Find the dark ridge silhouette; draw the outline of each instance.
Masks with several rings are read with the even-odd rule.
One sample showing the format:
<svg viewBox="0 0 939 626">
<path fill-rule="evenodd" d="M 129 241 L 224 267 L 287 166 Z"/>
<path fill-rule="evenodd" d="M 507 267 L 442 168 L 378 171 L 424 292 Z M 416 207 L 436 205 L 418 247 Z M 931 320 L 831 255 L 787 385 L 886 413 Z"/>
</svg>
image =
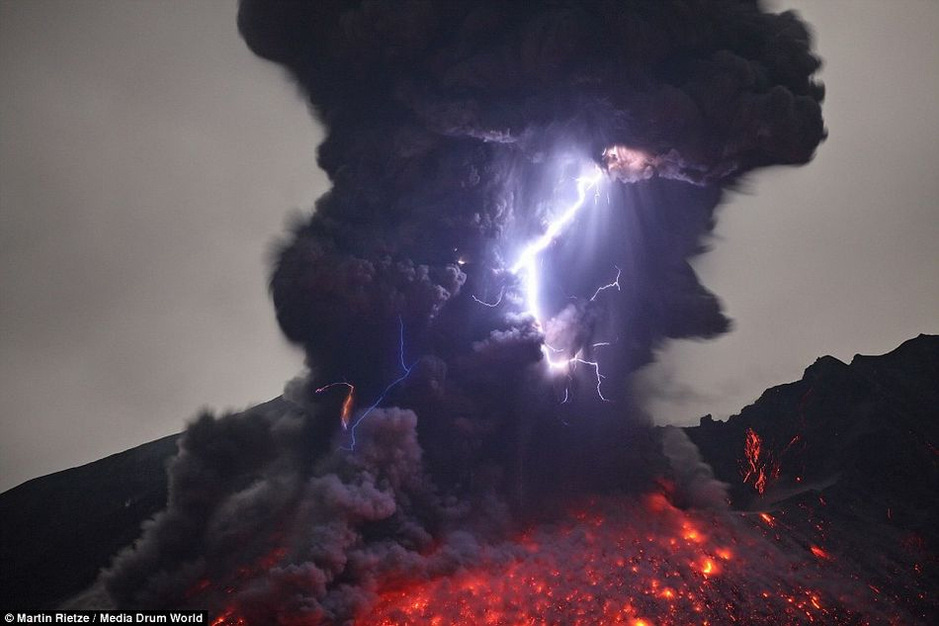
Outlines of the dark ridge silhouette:
<svg viewBox="0 0 939 626">
<path fill-rule="evenodd" d="M 911 512 L 939 510 L 939 474 L 936 444 L 939 439 L 939 336 L 920 335 L 882 356 L 855 356 L 849 365 L 831 356 L 822 357 L 806 369 L 800 381 L 767 389 L 755 402 L 724 423 L 703 417 L 699 426 L 685 429 L 719 477 L 733 486 L 734 501 L 741 507 L 761 506 L 790 492 L 801 492 L 808 486 L 848 492 L 862 490 L 870 499 L 886 508 L 907 502 Z M 779 466 L 779 476 L 770 481 L 762 498 L 740 480 L 740 459 L 748 429 L 758 434 L 770 459 Z"/>
<path fill-rule="evenodd" d="M 177 454 L 179 434 L 173 434 L 87 464 L 33 479 L 0 494 L 0 530 L 0 604 L 10 607 L 49 609 L 89 586 L 118 550 L 139 538 L 141 524 L 166 507 L 168 486 L 167 464 Z M 278 398 L 258 406 L 281 405 L 282 401 Z"/>
<path fill-rule="evenodd" d="M 141 523 L 165 507 L 167 494 L 166 464 L 175 455 L 178 435 L 171 435 L 85 465 L 30 480 L 0 495 L 0 519 L 2 523 L 2 540 L 0 546 L 0 602 L 7 607 L 47 609 L 88 586 L 117 550 L 135 540 L 139 534 Z"/>
</svg>

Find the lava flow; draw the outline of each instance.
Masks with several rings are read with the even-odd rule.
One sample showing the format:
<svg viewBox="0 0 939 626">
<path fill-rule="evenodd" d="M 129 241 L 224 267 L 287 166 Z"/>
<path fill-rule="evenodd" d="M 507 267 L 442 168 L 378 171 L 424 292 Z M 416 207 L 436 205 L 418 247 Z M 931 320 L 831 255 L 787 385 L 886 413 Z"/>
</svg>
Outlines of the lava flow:
<svg viewBox="0 0 939 626">
<path fill-rule="evenodd" d="M 756 527 L 760 523 L 748 515 L 683 511 L 672 506 L 662 495 L 654 494 L 641 501 L 609 498 L 570 512 L 561 520 L 528 529 L 512 542 L 493 547 L 478 564 L 448 578 L 392 583 L 380 593 L 376 605 L 355 622 L 373 625 L 478 623 L 489 625 L 518 624 L 625 624 L 636 626 L 702 624 L 784 624 L 803 623 L 852 624 L 869 623 L 850 606 L 847 592 L 839 598 L 813 587 L 825 564 L 814 563 L 808 552 L 795 559 L 789 551 L 765 538 Z M 860 591 L 850 592 L 856 600 Z"/>
<path fill-rule="evenodd" d="M 780 468 L 778 463 L 764 446 L 761 438 L 752 428 L 747 429 L 744 450 L 745 457 L 742 463 L 741 473 L 744 483 L 751 484 L 758 494 L 763 494 L 770 483 L 779 477 Z"/>
</svg>

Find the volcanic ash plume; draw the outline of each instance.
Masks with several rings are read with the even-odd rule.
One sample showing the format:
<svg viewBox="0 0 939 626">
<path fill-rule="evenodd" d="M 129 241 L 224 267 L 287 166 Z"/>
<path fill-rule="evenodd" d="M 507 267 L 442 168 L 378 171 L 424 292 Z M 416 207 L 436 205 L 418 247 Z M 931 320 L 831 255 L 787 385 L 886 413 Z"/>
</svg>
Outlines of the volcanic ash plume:
<svg viewBox="0 0 939 626">
<path fill-rule="evenodd" d="M 237 24 L 253 52 L 288 69 L 327 132 L 318 157 L 333 186 L 275 252 L 270 288 L 284 335 L 305 349 L 310 375 L 291 384 L 285 399 L 234 417 L 201 417 L 188 430 L 173 468 L 169 507 L 104 577 L 114 600 L 125 607 L 210 602 L 224 623 L 330 623 L 350 620 L 375 601 L 378 588 L 417 577 L 435 580 L 471 563 L 507 562 L 527 553 L 508 537 L 562 503 L 594 493 L 646 492 L 657 478 L 671 476 L 676 502 L 720 510 L 725 494 L 681 435 L 667 435 L 665 453 L 628 394 L 627 378 L 665 338 L 717 336 L 730 328 L 716 297 L 700 284 L 687 259 L 700 252 L 724 186 L 759 165 L 806 163 L 825 135 L 820 108 L 824 88 L 811 77 L 818 68 L 806 26 L 793 14 L 765 14 L 753 1 L 499 1 L 303 2 L 244 0 Z"/>
</svg>

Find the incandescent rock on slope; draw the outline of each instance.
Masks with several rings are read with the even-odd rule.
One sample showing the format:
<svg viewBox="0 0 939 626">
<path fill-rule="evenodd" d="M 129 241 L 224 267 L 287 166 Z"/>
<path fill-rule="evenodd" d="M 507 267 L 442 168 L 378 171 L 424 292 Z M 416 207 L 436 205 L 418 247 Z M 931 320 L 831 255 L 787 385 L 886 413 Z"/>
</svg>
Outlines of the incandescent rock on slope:
<svg viewBox="0 0 939 626">
<path fill-rule="evenodd" d="M 779 467 L 779 478 L 771 479 L 762 500 L 777 499 L 809 487 L 860 488 L 870 498 L 880 498 L 887 507 L 894 501 L 908 503 L 925 511 L 939 511 L 939 473 L 937 444 L 939 435 L 939 336 L 920 335 L 882 356 L 855 356 L 849 365 L 827 355 L 808 367 L 800 381 L 767 389 L 757 401 L 723 423 L 704 417 L 699 426 L 685 429 L 720 478 L 732 485 L 736 504 L 745 505 L 756 496 L 753 490 L 741 482 L 741 459 L 748 429 L 760 436 L 767 462 Z"/>
<path fill-rule="evenodd" d="M 773 532 L 785 534 L 799 546 L 864 582 L 881 601 L 905 607 L 914 623 L 935 623 L 939 616 L 939 384 L 939 337 L 922 335 L 881 356 L 855 356 L 848 365 L 832 357 L 822 357 L 807 369 L 801 381 L 768 389 L 757 401 L 724 423 L 703 417 L 700 426 L 685 429 L 720 478 L 730 484 L 735 506 L 771 516 Z M 748 435 L 761 444 L 755 464 L 768 477 L 763 493 L 742 480 L 749 468 L 744 449 Z"/>
<path fill-rule="evenodd" d="M 856 356 L 849 365 L 827 356 L 808 367 L 802 380 L 769 389 L 754 403 L 725 423 L 703 418 L 700 426 L 684 429 L 720 479 L 730 484 L 735 507 L 770 514 L 776 525 L 770 532 L 785 532 L 788 539 L 806 549 L 823 545 L 825 557 L 852 570 L 888 601 L 904 606 L 924 624 L 937 615 L 939 516 L 939 337 L 922 335 L 881 356 Z M 140 525 L 166 505 L 166 462 L 176 454 L 176 436 L 169 436 L 90 464 L 26 482 L 0 495 L 0 605 L 51 609 L 89 586 L 118 549 L 140 536 Z M 748 429 L 760 437 L 765 462 L 780 468 L 761 496 L 741 476 L 743 451 Z"/>
</svg>

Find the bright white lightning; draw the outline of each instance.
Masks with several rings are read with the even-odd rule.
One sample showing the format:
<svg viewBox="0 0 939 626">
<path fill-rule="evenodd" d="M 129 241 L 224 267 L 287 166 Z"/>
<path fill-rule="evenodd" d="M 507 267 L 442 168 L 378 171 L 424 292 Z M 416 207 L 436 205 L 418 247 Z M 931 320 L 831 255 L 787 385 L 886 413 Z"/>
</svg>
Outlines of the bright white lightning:
<svg viewBox="0 0 939 626">
<path fill-rule="evenodd" d="M 595 373 L 597 382 L 596 389 L 598 397 L 605 402 L 611 402 L 608 398 L 603 395 L 602 390 L 602 381 L 604 377 L 601 373 L 599 363 L 595 361 L 588 361 L 581 358 L 575 357 L 567 362 L 572 365 L 578 363 L 592 367 Z"/>
<path fill-rule="evenodd" d="M 520 277 L 527 312 L 531 314 L 542 329 L 545 327 L 545 319 L 539 305 L 540 297 L 540 280 L 538 268 L 539 257 L 574 219 L 587 202 L 588 193 L 592 188 L 597 196 L 597 187 L 603 175 L 602 170 L 596 166 L 591 174 L 577 179 L 577 199 L 558 216 L 550 221 L 547 228 L 543 234 L 523 249 L 517 261 L 511 268 L 511 272 Z M 598 366 L 594 363 L 582 360 L 578 354 L 570 358 L 552 359 L 552 347 L 543 344 L 541 349 L 550 368 L 557 370 L 567 370 L 577 361 L 593 366 L 597 371 L 599 391 L 600 374 Z M 600 288 L 594 295 L 594 299 L 600 291 L 613 286 L 619 287 L 618 278 L 611 284 Z"/>
<path fill-rule="evenodd" d="M 538 257 L 561 233 L 573 220 L 582 207 L 586 204 L 587 192 L 597 186 L 602 176 L 602 171 L 596 166 L 590 176 L 577 178 L 577 199 L 557 217 L 548 223 L 548 227 L 541 236 L 524 248 L 519 258 L 510 271 L 514 274 L 522 276 L 527 310 L 541 323 L 543 318 L 540 314 L 538 302 L 540 293 L 537 266 Z"/>
</svg>

